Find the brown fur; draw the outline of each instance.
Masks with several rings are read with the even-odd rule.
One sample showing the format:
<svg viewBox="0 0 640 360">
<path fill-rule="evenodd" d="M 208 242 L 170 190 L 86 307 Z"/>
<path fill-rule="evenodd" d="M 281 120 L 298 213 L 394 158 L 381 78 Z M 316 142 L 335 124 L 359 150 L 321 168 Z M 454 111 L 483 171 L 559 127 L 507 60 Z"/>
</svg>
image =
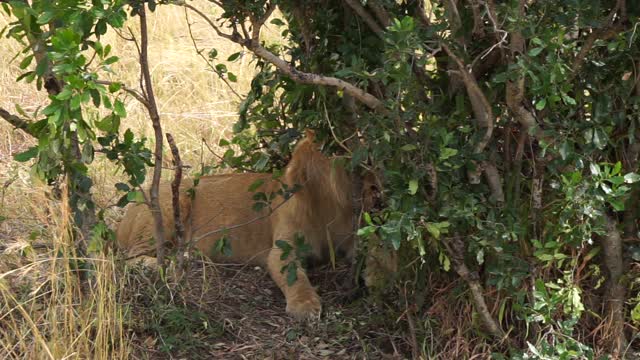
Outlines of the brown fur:
<svg viewBox="0 0 640 360">
<path fill-rule="evenodd" d="M 281 250 L 273 244 L 278 240 L 284 240 L 292 244 L 296 232 L 304 235 L 305 242 L 311 245 L 314 258 L 327 261 L 330 240 L 334 249 L 343 251 L 349 256 L 353 256 L 354 240 L 352 233 L 352 212 L 349 176 L 342 167 L 337 166 L 320 152 L 313 133 L 308 130 L 306 138 L 299 142 L 284 173 L 283 182 L 289 185 L 299 184 L 303 187 L 286 202 L 279 196 L 272 204 L 272 208 L 278 208 L 269 216 L 266 209 L 258 213 L 253 210 L 253 193 L 248 191 L 249 186 L 259 179 L 264 179 L 264 184 L 256 191 L 268 194 L 281 188 L 280 184 L 272 179 L 270 174 L 245 173 L 202 177 L 196 189 L 196 197 L 192 200 L 183 192 L 181 199 L 181 209 L 189 238 L 199 240 L 194 246 L 217 261 L 244 262 L 264 266 L 285 295 L 287 304 L 287 312 L 301 319 L 319 315 L 321 308 L 320 299 L 302 268 L 298 267 L 297 280 L 291 287 L 287 285 L 285 274 L 280 271 L 293 257 L 281 261 Z M 152 236 L 153 220 L 146 205 L 132 205 L 128 209 L 117 231 L 117 243 L 132 257 L 153 253 L 154 249 Z M 174 230 L 171 200 L 171 189 L 167 183 L 161 186 L 161 205 L 166 234 L 172 234 Z M 230 240 L 232 255 L 228 257 L 214 253 L 216 242 L 224 234 L 220 232 L 202 237 L 207 233 L 245 223 L 249 224 L 229 230 L 226 235 Z M 191 187 L 190 183 L 184 189 Z"/>
</svg>

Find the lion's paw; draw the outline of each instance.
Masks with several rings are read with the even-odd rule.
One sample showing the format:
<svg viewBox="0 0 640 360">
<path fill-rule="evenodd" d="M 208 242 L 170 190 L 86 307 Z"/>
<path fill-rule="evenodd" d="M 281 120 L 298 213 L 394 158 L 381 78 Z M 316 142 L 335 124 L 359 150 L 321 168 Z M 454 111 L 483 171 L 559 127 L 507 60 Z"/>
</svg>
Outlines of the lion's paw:
<svg viewBox="0 0 640 360">
<path fill-rule="evenodd" d="M 320 316 L 322 308 L 320 298 L 315 291 L 311 290 L 302 294 L 297 294 L 287 301 L 286 312 L 299 320 L 309 320 L 318 319 Z"/>
</svg>

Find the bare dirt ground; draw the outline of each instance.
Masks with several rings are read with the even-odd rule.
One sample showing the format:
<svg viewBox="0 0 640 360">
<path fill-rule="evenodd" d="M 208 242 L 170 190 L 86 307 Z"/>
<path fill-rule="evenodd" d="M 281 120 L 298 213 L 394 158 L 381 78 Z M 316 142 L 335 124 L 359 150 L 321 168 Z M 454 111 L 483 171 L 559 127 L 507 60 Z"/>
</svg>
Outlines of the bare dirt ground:
<svg viewBox="0 0 640 360">
<path fill-rule="evenodd" d="M 200 322 L 208 322 L 207 327 L 191 327 L 186 331 L 192 331 L 190 339 L 162 338 L 162 330 L 155 332 L 161 336 L 153 337 L 148 326 L 134 329 L 135 356 L 139 358 L 242 359 L 399 359 L 407 357 L 407 347 L 400 329 L 392 315 L 388 314 L 371 298 L 345 298 L 346 291 L 341 287 L 348 272 L 347 265 L 334 270 L 328 267 L 311 270 L 311 281 L 317 285 L 323 301 L 323 313 L 321 319 L 309 322 L 297 322 L 285 314 L 285 301 L 280 291 L 263 269 L 231 265 L 216 265 L 197 262 L 191 265 L 188 285 L 182 288 L 179 295 L 174 291 L 172 305 L 196 316 Z M 153 314 L 145 314 L 144 301 L 138 299 L 135 312 L 144 318 Z M 160 322 L 162 327 L 177 319 L 168 309 L 168 316 Z M 143 324 L 153 324 L 158 321 L 146 319 Z M 155 316 L 163 312 L 156 309 Z M 155 297 L 164 297 L 157 292 Z"/>
</svg>

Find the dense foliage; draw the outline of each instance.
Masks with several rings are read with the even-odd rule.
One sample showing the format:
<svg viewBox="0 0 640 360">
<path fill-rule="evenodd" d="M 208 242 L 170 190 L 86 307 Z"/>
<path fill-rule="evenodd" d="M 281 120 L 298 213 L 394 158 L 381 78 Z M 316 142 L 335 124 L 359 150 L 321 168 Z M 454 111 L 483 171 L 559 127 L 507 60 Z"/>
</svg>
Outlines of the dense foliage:
<svg viewBox="0 0 640 360">
<path fill-rule="evenodd" d="M 223 163 L 233 167 L 265 171 L 285 165 L 290 146 L 303 128 L 316 128 L 330 151 L 344 157 L 354 173 L 354 189 L 360 190 L 364 173 L 376 174 L 381 199 L 364 211 L 359 232 L 363 255 L 369 247 L 382 246 L 389 253 L 397 251 L 401 260 L 393 282 L 403 289 L 391 303 L 406 310 L 419 321 L 409 327 L 423 344 L 432 320 L 426 300 L 436 279 L 463 278 L 448 297 L 466 289 L 477 314 L 476 333 L 492 336 L 498 351 L 511 350 L 514 357 L 543 358 L 593 357 L 606 351 L 619 357 L 637 347 L 635 322 L 640 321 L 636 260 L 640 259 L 638 160 L 640 146 L 640 3 L 633 1 L 578 0 L 497 1 L 489 0 L 397 1 L 221 1 L 222 14 L 211 22 L 212 30 L 248 49 L 221 60 L 212 48 L 208 58 L 217 74 L 233 84 L 237 77 L 223 63 L 255 55 L 258 72 L 240 106 L 239 117 Z M 124 93 L 120 84 L 99 82 L 99 73 L 116 60 L 99 40 L 109 27 L 119 28 L 128 15 L 137 16 L 138 1 L 65 1 L 10 1 L 2 5 L 18 19 L 6 33 L 25 42 L 25 53 L 19 55 L 26 73 L 19 80 L 36 82 L 50 91 L 50 102 L 41 112 L 30 116 L 29 132 L 40 139 L 38 147 L 18 156 L 19 161 L 37 156 L 36 173 L 52 181 L 65 172 L 80 194 L 87 194 L 91 183 L 86 174 L 97 146 L 131 175 L 130 184 L 118 184 L 131 200 L 142 201 L 143 164 L 151 164 L 151 152 L 131 133 L 119 129 L 119 118 L 126 116 L 121 98 Z M 280 28 L 287 43 L 261 43 L 258 29 L 266 26 Z M 73 206 L 92 208 L 81 195 Z M 49 75 L 59 84 L 55 91 L 49 90 Z"/>
</svg>

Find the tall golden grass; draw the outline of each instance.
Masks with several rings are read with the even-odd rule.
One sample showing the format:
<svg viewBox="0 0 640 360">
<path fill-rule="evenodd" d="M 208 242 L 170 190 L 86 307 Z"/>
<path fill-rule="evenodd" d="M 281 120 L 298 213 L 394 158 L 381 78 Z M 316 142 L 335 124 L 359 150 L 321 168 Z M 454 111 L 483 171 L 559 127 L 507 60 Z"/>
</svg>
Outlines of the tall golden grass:
<svg viewBox="0 0 640 360">
<path fill-rule="evenodd" d="M 78 259 L 71 236 L 70 212 L 63 202 L 49 200 L 46 194 L 48 189 L 30 177 L 29 165 L 12 162 L 12 155 L 31 146 L 36 141 L 0 120 L 0 245 L 7 249 L 0 251 L 0 359 L 128 359 L 131 354 L 131 339 L 125 327 L 128 315 L 118 290 L 125 286 L 118 263 L 111 255 L 93 255 L 89 258 Z M 233 90 L 215 74 L 195 51 L 193 42 L 206 53 L 213 48 L 217 49 L 222 62 L 241 48 L 216 36 L 201 19 L 186 14 L 181 7 L 161 6 L 149 17 L 150 40 L 149 51 L 150 65 L 164 130 L 174 136 L 185 164 L 194 165 L 215 161 L 215 156 L 202 143 L 203 138 L 216 152 L 219 139 L 228 135 L 237 113 L 238 98 L 234 93 L 246 93 L 254 72 L 249 54 L 226 66 L 239 77 Z M 4 65 L 0 73 L 0 106 L 12 111 L 16 103 L 29 114 L 47 104 L 46 92 L 35 90 L 34 84 L 16 83 L 15 79 L 21 72 L 18 66 L 20 59 L 11 60 L 23 47 L 11 39 L 0 39 L 0 63 Z M 104 74 L 108 79 L 122 82 L 133 88 L 137 87 L 139 76 L 138 60 L 135 45 L 112 30 L 102 41 L 112 45 L 114 55 L 120 56 L 120 61 L 113 65 L 113 74 Z M 120 172 L 107 161 L 98 157 L 91 168 L 94 184 L 94 196 L 99 208 L 107 208 L 119 197 L 112 184 L 122 180 Z M 150 138 L 152 133 L 151 124 L 142 106 L 133 99 L 126 98 L 128 116 L 122 126 L 133 130 L 136 134 Z M 81 282 L 74 267 L 81 260 L 90 263 L 88 281 Z M 211 14 L 221 11 L 204 0 L 191 2 Z M 278 33 L 267 28 L 263 35 L 272 41 L 280 41 Z M 118 220 L 119 209 L 106 212 L 112 224 Z M 0 29 L 12 20 L 3 14 L 0 18 Z M 126 24 L 135 32 L 139 25 L 135 19 Z M 34 248 L 34 244 L 47 244 L 46 250 Z"/>
</svg>

